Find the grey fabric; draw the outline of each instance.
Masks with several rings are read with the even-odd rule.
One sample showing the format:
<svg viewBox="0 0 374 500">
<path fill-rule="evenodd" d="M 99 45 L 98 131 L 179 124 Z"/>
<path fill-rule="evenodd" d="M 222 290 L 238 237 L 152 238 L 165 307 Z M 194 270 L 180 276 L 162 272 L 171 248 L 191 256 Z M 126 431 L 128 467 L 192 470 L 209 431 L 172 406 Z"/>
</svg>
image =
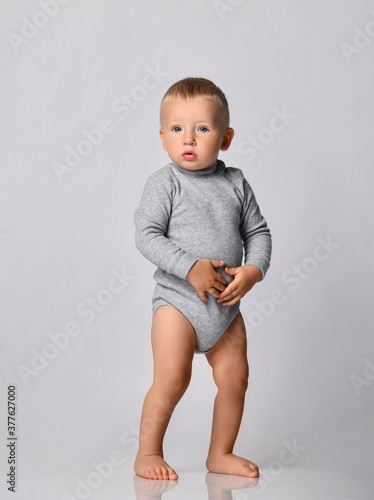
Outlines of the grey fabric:
<svg viewBox="0 0 374 500">
<path fill-rule="evenodd" d="M 135 242 L 138 249 L 148 260 L 158 266 L 153 276 L 156 282 L 152 299 L 153 313 L 162 305 L 172 305 L 182 312 L 192 325 L 196 334 L 196 352 L 206 352 L 217 342 L 239 311 L 240 301 L 231 306 L 223 306 L 217 303 L 215 298 L 207 292 L 208 302 L 203 301 L 186 277 L 193 264 L 199 259 L 214 259 L 224 261 L 224 266 L 215 269 L 230 283 L 234 278 L 224 272 L 223 267 L 238 267 L 242 265 L 244 248 L 244 265 L 257 265 L 261 270 L 263 280 L 270 264 L 272 245 L 271 235 L 266 220 L 262 215 L 251 187 L 239 168 L 227 167 L 221 159 L 215 164 L 201 170 L 188 170 L 172 162 L 152 173 L 147 179 L 139 205 L 134 214 L 135 230 Z"/>
</svg>

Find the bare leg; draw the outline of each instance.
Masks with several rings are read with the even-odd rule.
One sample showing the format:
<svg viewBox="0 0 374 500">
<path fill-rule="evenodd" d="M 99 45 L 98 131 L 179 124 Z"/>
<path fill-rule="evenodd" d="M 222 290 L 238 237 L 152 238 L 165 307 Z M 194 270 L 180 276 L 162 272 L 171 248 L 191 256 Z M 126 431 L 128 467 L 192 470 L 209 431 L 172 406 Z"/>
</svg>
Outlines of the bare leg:
<svg viewBox="0 0 374 500">
<path fill-rule="evenodd" d="M 246 334 L 244 321 L 240 312 L 228 329 L 217 343 L 206 355 L 207 359 L 213 370 L 213 376 L 218 389 L 214 407 L 212 431 L 209 453 L 206 464 L 210 472 L 239 475 L 249 477 L 257 477 L 259 473 L 257 465 L 233 454 L 233 448 L 238 434 L 244 407 L 245 394 L 248 383 L 248 371 Z"/>
<path fill-rule="evenodd" d="M 139 449 L 133 470 L 140 476 L 150 479 L 177 479 L 178 475 L 165 461 L 163 457 L 163 439 L 173 410 L 189 385 L 191 374 L 192 362 L 196 340 L 195 333 L 191 324 L 180 311 L 171 306 L 160 306 L 155 313 L 152 325 L 152 344 L 154 363 L 154 378 L 153 383 L 145 398 L 141 419 L 139 441 Z"/>
</svg>

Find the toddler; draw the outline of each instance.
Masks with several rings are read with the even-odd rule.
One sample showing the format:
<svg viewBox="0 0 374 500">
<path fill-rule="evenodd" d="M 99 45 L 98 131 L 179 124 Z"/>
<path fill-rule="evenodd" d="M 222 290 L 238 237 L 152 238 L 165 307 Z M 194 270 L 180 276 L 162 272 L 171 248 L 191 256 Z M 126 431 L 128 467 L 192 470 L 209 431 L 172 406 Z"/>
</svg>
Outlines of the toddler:
<svg viewBox="0 0 374 500">
<path fill-rule="evenodd" d="M 209 364 L 218 390 L 214 405 L 211 439 L 206 465 L 210 472 L 255 477 L 259 475 L 258 467 L 253 462 L 232 453 L 241 422 L 248 379 L 247 347 L 245 325 L 239 307 L 241 298 L 259 281 L 263 280 L 270 264 L 272 248 L 271 234 L 250 186 L 239 168 L 227 167 L 218 157 L 219 151 L 228 150 L 235 132 L 229 125 L 229 110 L 225 95 L 212 81 L 202 78 L 186 78 L 171 85 L 162 100 L 160 110 L 160 138 L 172 162 L 150 174 L 146 182 L 139 206 L 134 213 L 136 246 L 145 257 L 157 266 L 154 276 L 156 283 L 152 299 L 153 313 L 151 336 L 154 364 L 154 381 L 145 398 L 140 424 L 139 449 L 134 466 L 137 475 L 151 479 L 178 479 L 177 472 L 164 460 L 163 440 L 172 412 L 189 385 L 194 353 L 204 353 Z M 244 246 L 245 265 L 242 264 Z"/>
</svg>

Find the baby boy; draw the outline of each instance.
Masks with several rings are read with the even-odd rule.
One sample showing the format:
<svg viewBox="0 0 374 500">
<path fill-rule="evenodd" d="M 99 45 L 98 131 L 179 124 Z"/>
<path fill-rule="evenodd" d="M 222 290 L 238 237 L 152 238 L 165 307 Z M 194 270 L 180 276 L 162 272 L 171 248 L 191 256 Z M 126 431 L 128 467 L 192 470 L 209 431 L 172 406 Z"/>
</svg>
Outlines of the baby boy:
<svg viewBox="0 0 374 500">
<path fill-rule="evenodd" d="M 265 219 L 261 213 L 252 189 L 239 168 L 227 167 L 218 157 L 219 151 L 228 150 L 235 132 L 229 125 L 229 110 L 226 96 L 212 81 L 202 78 L 185 78 L 172 85 L 163 97 L 160 110 L 161 140 L 172 162 L 148 176 L 139 205 L 134 215 L 136 244 L 139 251 L 158 267 L 153 276 L 156 282 L 152 299 L 153 313 L 151 336 L 154 364 L 154 376 L 153 383 L 145 398 L 140 424 L 139 449 L 134 466 L 137 475 L 151 479 L 178 479 L 177 472 L 164 460 L 163 440 L 172 412 L 189 385 L 194 353 L 204 353 L 211 369 L 218 390 L 214 405 L 211 439 L 206 465 L 210 472 L 256 477 L 260 474 L 257 465 L 232 453 L 241 422 L 248 379 L 247 347 L 245 325 L 239 307 L 241 298 L 258 282 L 263 280 L 270 264 L 272 245 L 271 235 Z"/>
</svg>

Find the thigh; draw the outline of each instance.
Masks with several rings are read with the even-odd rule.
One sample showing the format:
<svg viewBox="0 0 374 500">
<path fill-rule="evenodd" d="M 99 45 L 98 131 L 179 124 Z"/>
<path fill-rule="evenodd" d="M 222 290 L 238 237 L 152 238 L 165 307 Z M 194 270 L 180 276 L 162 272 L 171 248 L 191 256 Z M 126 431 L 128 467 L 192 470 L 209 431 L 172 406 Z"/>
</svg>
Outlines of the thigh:
<svg viewBox="0 0 374 500">
<path fill-rule="evenodd" d="M 155 378 L 158 377 L 170 376 L 174 373 L 190 371 L 196 343 L 196 338 L 194 330 L 191 324 L 183 314 L 173 306 L 163 305 L 158 308 L 153 317 L 151 333 L 154 362 Z"/>
<path fill-rule="evenodd" d="M 246 374 L 248 372 L 247 349 L 247 342 L 245 324 L 240 310 L 223 335 L 206 355 L 207 360 L 213 369 L 213 374 L 216 379 L 221 373 L 224 377 L 238 372 Z"/>
</svg>

